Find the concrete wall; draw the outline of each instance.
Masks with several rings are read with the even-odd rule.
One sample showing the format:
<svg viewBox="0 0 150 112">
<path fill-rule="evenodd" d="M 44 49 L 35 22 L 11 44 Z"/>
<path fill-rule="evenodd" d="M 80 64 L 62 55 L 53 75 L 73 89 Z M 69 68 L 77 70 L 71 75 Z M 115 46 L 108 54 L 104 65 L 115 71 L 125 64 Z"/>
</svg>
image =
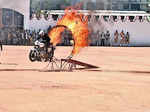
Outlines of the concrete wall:
<svg viewBox="0 0 150 112">
<path fill-rule="evenodd" d="M 24 28 L 27 29 L 29 28 L 29 20 L 30 6 L 30 0 L 0 0 L 0 8 L 7 8 L 12 9 L 21 13 L 24 15 Z"/>
</svg>

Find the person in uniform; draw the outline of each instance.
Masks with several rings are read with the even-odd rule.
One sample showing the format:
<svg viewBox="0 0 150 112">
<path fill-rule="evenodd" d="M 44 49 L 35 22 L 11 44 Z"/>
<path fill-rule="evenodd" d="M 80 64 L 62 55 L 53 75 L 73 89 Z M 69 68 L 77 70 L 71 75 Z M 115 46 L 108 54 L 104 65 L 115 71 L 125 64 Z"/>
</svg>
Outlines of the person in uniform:
<svg viewBox="0 0 150 112">
<path fill-rule="evenodd" d="M 120 46 L 125 43 L 125 35 L 123 29 L 122 32 L 120 34 L 121 37 Z"/>
<path fill-rule="evenodd" d="M 42 40 L 40 41 L 44 43 L 46 48 L 46 53 L 48 50 L 49 45 L 50 47 L 50 39 L 47 33 L 43 33 L 45 32 L 42 30 L 39 32 L 39 36 L 37 40 L 41 40 L 40 39 Z"/>
<path fill-rule="evenodd" d="M 117 44 L 118 42 L 118 36 L 119 38 L 118 30 L 116 30 L 114 34 L 114 43 Z"/>
<path fill-rule="evenodd" d="M 126 39 L 126 44 L 129 45 L 130 39 L 130 37 L 129 32 L 127 32 L 125 37 Z"/>
<path fill-rule="evenodd" d="M 109 46 L 110 46 L 110 33 L 107 29 L 105 36 L 106 40 L 106 45 Z"/>
<path fill-rule="evenodd" d="M 2 41 L 0 39 L 0 42 L 1 52 L 3 49 Z"/>
<path fill-rule="evenodd" d="M 100 38 L 101 36 L 101 46 L 105 46 L 105 34 L 106 33 L 102 32 Z"/>
</svg>

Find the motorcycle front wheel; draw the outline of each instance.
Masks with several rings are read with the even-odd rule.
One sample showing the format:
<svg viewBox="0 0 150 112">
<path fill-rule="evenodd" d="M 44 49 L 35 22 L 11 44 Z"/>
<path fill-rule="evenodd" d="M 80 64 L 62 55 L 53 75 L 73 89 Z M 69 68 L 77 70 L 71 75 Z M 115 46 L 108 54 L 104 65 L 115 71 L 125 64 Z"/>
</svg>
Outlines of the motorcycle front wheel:
<svg viewBox="0 0 150 112">
<path fill-rule="evenodd" d="M 29 54 L 29 60 L 32 62 L 36 61 L 36 58 L 35 53 L 32 49 Z"/>
</svg>

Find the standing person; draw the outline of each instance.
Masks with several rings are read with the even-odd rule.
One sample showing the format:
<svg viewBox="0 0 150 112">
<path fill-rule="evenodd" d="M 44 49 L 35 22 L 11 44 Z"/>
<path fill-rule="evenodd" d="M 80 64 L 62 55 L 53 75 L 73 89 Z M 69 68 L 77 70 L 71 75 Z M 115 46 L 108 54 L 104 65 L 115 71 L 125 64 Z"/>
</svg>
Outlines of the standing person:
<svg viewBox="0 0 150 112">
<path fill-rule="evenodd" d="M 66 29 L 61 33 L 62 39 L 62 45 L 67 46 L 67 30 Z"/>
<path fill-rule="evenodd" d="M 125 40 L 125 35 L 123 29 L 122 32 L 120 34 L 121 38 L 120 45 L 120 47 L 122 43 L 123 45 Z"/>
<path fill-rule="evenodd" d="M 126 41 L 126 44 L 129 45 L 129 44 L 130 40 L 129 42 L 130 37 L 129 32 L 127 32 L 125 37 Z"/>
<path fill-rule="evenodd" d="M 20 36 L 20 40 L 21 42 L 20 41 L 21 45 L 24 45 L 24 34 L 22 30 Z"/>
<path fill-rule="evenodd" d="M 6 45 L 9 45 L 11 41 L 12 33 L 10 32 L 12 31 L 8 32 L 8 36 L 6 37 L 5 38 Z"/>
<path fill-rule="evenodd" d="M 101 32 L 99 30 L 98 37 L 98 46 L 101 46 L 101 40 L 102 40 L 101 36 Z"/>
<path fill-rule="evenodd" d="M 101 34 L 101 46 L 105 46 L 105 35 L 103 31 Z"/>
<path fill-rule="evenodd" d="M 0 39 L 0 43 L 1 51 L 3 50 L 2 41 Z M 1 61 L 0 63 L 1 65 Z"/>
<path fill-rule="evenodd" d="M 52 28 L 52 26 L 50 24 L 47 30 L 48 33 Z"/>
<path fill-rule="evenodd" d="M 107 30 L 105 35 L 106 41 L 106 45 L 109 46 L 110 46 L 110 34 L 108 30 Z"/>
<path fill-rule="evenodd" d="M 14 36 L 13 32 L 11 30 L 11 33 L 9 41 L 9 45 L 12 45 L 13 44 L 13 40 Z"/>
<path fill-rule="evenodd" d="M 0 39 L 0 42 L 1 52 L 3 49 L 2 41 Z"/>
<path fill-rule="evenodd" d="M 71 43 L 71 42 L 73 39 L 71 31 L 68 31 L 68 44 L 70 47 Z"/>
<path fill-rule="evenodd" d="M 96 34 L 96 46 L 99 46 L 100 41 L 99 43 L 100 34 L 99 36 L 100 32 L 99 29 Z"/>
<path fill-rule="evenodd" d="M 116 45 L 118 42 L 118 40 L 119 34 L 117 29 L 116 32 L 114 34 L 114 41 Z"/>
<path fill-rule="evenodd" d="M 24 39 L 25 43 L 24 41 L 25 45 L 28 45 L 28 34 L 27 29 L 24 34 Z"/>
</svg>

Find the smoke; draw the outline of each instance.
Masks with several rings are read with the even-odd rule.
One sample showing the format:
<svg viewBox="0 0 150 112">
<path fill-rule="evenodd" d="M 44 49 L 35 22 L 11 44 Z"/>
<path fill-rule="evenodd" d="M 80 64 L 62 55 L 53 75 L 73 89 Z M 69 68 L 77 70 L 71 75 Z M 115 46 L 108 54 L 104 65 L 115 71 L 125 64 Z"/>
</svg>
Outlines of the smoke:
<svg viewBox="0 0 150 112">
<path fill-rule="evenodd" d="M 90 11 L 90 13 L 88 15 L 92 18 L 90 18 L 88 23 L 89 29 L 92 33 L 96 33 L 98 31 L 103 32 L 105 28 L 105 25 L 103 21 L 102 21 L 100 16 L 96 16 L 94 11 Z"/>
</svg>

